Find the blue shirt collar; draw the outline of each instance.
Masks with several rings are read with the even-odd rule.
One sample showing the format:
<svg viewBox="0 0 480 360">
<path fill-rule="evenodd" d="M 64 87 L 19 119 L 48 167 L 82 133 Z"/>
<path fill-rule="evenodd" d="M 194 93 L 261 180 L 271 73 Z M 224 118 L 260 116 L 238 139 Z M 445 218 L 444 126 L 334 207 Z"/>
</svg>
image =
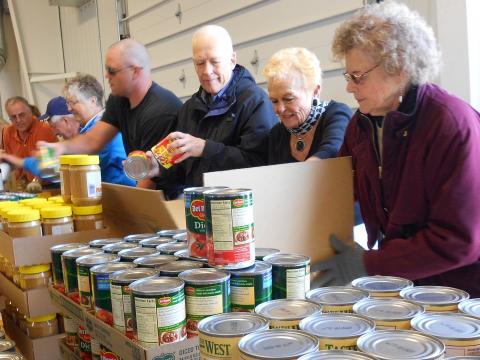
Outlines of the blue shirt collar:
<svg viewBox="0 0 480 360">
<path fill-rule="evenodd" d="M 96 122 L 101 118 L 105 110 L 103 108 L 102 110 L 92 117 L 84 126 L 80 128 L 79 132 L 82 134 L 86 132 L 91 129 Z"/>
<path fill-rule="evenodd" d="M 207 104 L 211 104 L 222 98 L 222 97 L 225 93 L 230 85 L 234 76 L 234 74 L 233 69 L 229 80 L 225 86 L 215 95 L 213 97 L 209 94 L 202 88 L 201 97 L 203 101 Z"/>
</svg>

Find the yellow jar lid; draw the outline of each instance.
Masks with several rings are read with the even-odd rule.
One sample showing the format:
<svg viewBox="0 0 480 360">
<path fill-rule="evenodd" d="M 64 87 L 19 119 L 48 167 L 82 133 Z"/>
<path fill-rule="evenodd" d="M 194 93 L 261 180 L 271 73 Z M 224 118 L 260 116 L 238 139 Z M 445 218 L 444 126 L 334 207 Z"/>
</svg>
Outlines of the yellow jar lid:
<svg viewBox="0 0 480 360">
<path fill-rule="evenodd" d="M 71 158 L 70 161 L 70 165 L 75 166 L 95 165 L 99 165 L 99 156 L 97 155 L 88 155 L 90 156 L 86 156 Z"/>
<path fill-rule="evenodd" d="M 7 213 L 13 211 L 13 210 L 24 209 L 30 209 L 30 207 L 25 206 L 21 204 L 18 204 L 18 206 L 12 206 L 5 208 L 0 208 L 0 216 L 4 218 L 8 217 L 7 216 Z"/>
<path fill-rule="evenodd" d="M 8 207 L 18 205 L 19 203 L 15 201 L 1 201 L 0 204 L 0 208 Z"/>
<path fill-rule="evenodd" d="M 7 218 L 9 222 L 14 222 L 12 223 L 21 222 L 25 222 L 39 220 L 40 218 L 40 214 L 39 210 L 33 209 L 16 209 L 11 211 L 7 212 Z"/>
<path fill-rule="evenodd" d="M 47 219 L 58 218 L 72 216 L 72 211 L 71 207 L 67 206 L 62 206 L 59 204 L 55 205 L 57 206 L 53 206 L 45 207 L 40 210 L 42 218 Z"/>
<path fill-rule="evenodd" d="M 97 205 L 93 206 L 84 206 L 72 207 L 73 213 L 75 215 L 91 215 L 98 214 L 102 213 L 103 210 L 102 205 Z"/>
<path fill-rule="evenodd" d="M 53 314 L 49 314 L 40 316 L 34 317 L 29 318 L 29 317 L 26 318 L 27 322 L 31 323 L 38 322 L 45 322 L 50 321 L 56 319 L 56 315 L 54 312 Z"/>
<path fill-rule="evenodd" d="M 24 266 L 20 266 L 19 268 L 19 272 L 22 274 L 30 275 L 31 274 L 37 274 L 43 272 L 49 271 L 50 269 L 50 264 L 38 264 L 40 265 Z"/>
<path fill-rule="evenodd" d="M 43 208 L 48 207 L 61 206 L 62 204 L 52 202 L 46 201 L 48 202 L 41 202 L 32 204 L 31 207 L 32 209 L 36 209 L 40 210 Z"/>
<path fill-rule="evenodd" d="M 53 202 L 62 201 L 63 203 L 63 199 L 62 195 L 55 195 L 57 196 L 52 196 L 47 199 L 48 201 Z"/>
<path fill-rule="evenodd" d="M 35 198 L 31 199 L 27 199 L 21 200 L 19 202 L 24 205 L 29 206 L 36 203 L 47 202 L 47 199 L 45 198 Z"/>
<path fill-rule="evenodd" d="M 71 159 L 81 157 L 86 157 L 89 155 L 79 154 L 74 154 L 70 155 L 64 155 L 60 156 L 59 161 L 60 165 L 70 165 L 70 163 Z"/>
</svg>

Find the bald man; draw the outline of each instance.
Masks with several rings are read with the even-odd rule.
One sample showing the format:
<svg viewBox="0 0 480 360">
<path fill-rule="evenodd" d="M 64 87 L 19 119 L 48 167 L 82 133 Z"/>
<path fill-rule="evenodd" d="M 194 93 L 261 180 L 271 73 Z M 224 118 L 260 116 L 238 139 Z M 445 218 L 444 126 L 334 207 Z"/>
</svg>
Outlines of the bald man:
<svg viewBox="0 0 480 360">
<path fill-rule="evenodd" d="M 109 83 L 111 90 L 111 94 L 106 104 L 106 108 L 101 120 L 94 125 L 91 130 L 70 140 L 54 144 L 47 144 L 51 147 L 54 147 L 58 155 L 66 153 L 99 153 L 105 145 L 111 141 L 117 133 L 121 132 L 125 149 L 127 154 L 134 150 L 148 150 L 171 132 L 175 127 L 177 113 L 182 104 L 180 100 L 171 92 L 159 86 L 151 78 L 149 55 L 144 45 L 133 39 L 124 39 L 110 46 L 106 54 L 105 69 L 105 76 Z M 148 184 L 139 182 L 138 186 L 148 186 Z"/>
<path fill-rule="evenodd" d="M 266 138 L 272 126 L 278 122 L 267 94 L 257 84 L 247 69 L 237 63 L 230 36 L 224 28 L 214 25 L 208 25 L 201 28 L 194 33 L 192 41 L 193 62 L 200 84 L 199 90 L 180 109 L 177 121 L 177 130 L 168 136 L 173 141 L 170 146 L 178 154 L 182 154 L 176 165 L 167 171 L 158 169 L 159 179 L 166 178 L 177 185 L 190 186 L 201 186 L 203 182 L 203 174 L 207 172 L 265 165 L 267 160 Z"/>
</svg>

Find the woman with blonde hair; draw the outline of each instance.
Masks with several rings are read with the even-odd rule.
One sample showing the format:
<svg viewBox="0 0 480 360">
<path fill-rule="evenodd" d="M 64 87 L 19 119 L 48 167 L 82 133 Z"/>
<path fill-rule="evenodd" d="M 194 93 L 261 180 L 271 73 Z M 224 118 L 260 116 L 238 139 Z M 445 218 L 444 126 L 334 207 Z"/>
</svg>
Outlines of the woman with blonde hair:
<svg viewBox="0 0 480 360">
<path fill-rule="evenodd" d="M 276 52 L 268 61 L 264 69 L 263 73 L 267 80 L 269 96 L 280 122 L 272 128 L 268 139 L 269 145 L 269 164 L 276 164 L 303 161 L 313 156 L 322 159 L 335 157 L 342 143 L 345 130 L 351 115 L 351 110 L 344 104 L 333 101 L 320 101 L 320 95 L 322 83 L 322 73 L 319 60 L 313 53 L 304 48 L 287 48 Z"/>
<path fill-rule="evenodd" d="M 432 30 L 419 15 L 402 4 L 388 1 L 378 4 L 368 5 L 342 24 L 336 31 L 332 47 L 335 58 L 345 61 L 347 91 L 353 94 L 359 106 L 347 129 L 340 155 L 352 157 L 355 196 L 359 201 L 368 236 L 368 250 L 347 247 L 332 236 L 331 241 L 338 254 L 329 260 L 312 265 L 312 270 L 322 271 L 322 275 L 314 285 L 345 284 L 359 276 L 376 274 L 403 277 L 414 281 L 416 285 L 439 285 L 459 288 L 469 292 L 472 298 L 480 295 L 480 115 L 468 104 L 431 83 L 439 69 L 440 53 Z M 378 250 L 372 249 L 378 243 Z"/>
</svg>

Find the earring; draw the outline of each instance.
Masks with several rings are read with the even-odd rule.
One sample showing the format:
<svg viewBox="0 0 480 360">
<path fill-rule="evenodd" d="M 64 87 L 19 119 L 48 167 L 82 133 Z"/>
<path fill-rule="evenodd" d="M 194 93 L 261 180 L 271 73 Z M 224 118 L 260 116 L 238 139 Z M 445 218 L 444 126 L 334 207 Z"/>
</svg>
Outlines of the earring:
<svg viewBox="0 0 480 360">
<path fill-rule="evenodd" d="M 401 89 L 400 92 L 398 99 L 400 105 L 402 103 L 403 99 L 403 89 Z"/>
</svg>

